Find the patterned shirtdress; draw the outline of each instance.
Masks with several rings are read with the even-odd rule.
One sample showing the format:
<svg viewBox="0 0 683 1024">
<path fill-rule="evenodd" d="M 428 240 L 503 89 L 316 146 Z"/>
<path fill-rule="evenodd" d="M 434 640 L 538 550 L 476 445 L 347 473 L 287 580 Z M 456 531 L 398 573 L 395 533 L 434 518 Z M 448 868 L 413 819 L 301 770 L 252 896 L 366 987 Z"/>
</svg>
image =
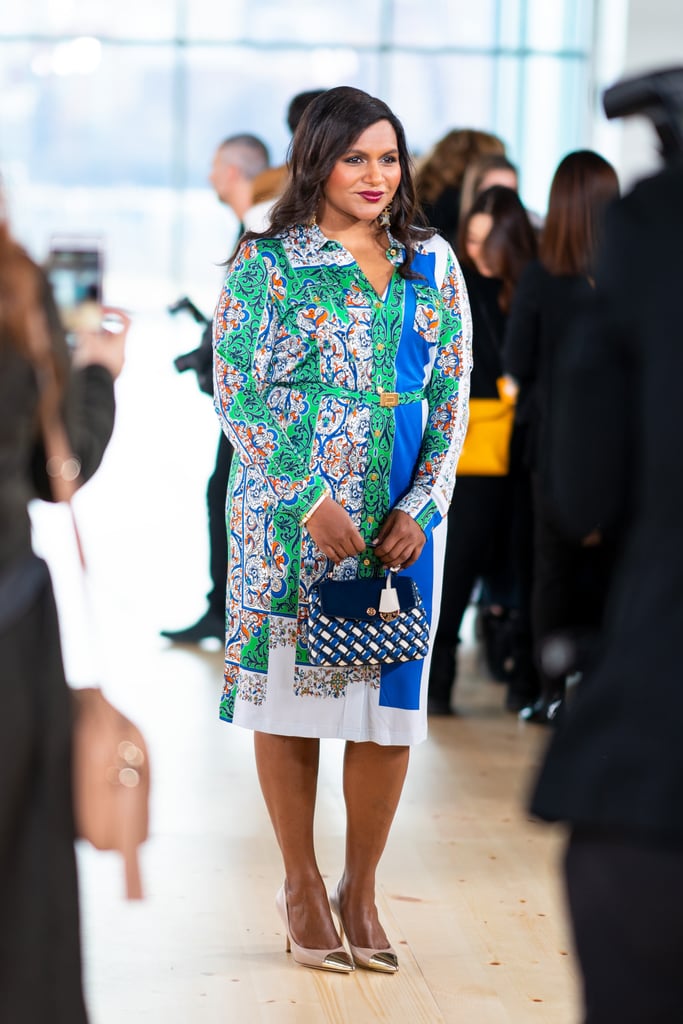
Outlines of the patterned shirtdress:
<svg viewBox="0 0 683 1024">
<path fill-rule="evenodd" d="M 308 663 L 307 613 L 309 589 L 333 569 L 300 521 L 326 490 L 347 510 L 369 546 L 365 552 L 334 567 L 335 579 L 384 574 L 370 544 L 390 510 L 397 507 L 414 517 L 428 538 L 418 561 L 407 572 L 418 584 L 435 636 L 445 548 L 446 515 L 454 487 L 456 464 L 466 431 L 471 357 L 471 322 L 465 286 L 454 253 L 439 235 L 418 244 L 412 267 L 421 277 L 407 281 L 395 271 L 382 298 L 377 294 L 349 252 L 338 242 L 327 239 L 316 225 L 293 227 L 277 238 L 244 242 L 229 269 L 214 317 L 215 403 L 224 430 L 235 449 L 228 489 L 227 520 L 229 550 L 226 619 L 225 682 L 220 714 L 224 720 L 267 733 L 405 745 L 422 741 L 427 735 L 426 693 L 430 659 L 377 666 L 317 667 Z M 388 258 L 397 268 L 404 259 L 403 247 L 389 236 Z"/>
</svg>

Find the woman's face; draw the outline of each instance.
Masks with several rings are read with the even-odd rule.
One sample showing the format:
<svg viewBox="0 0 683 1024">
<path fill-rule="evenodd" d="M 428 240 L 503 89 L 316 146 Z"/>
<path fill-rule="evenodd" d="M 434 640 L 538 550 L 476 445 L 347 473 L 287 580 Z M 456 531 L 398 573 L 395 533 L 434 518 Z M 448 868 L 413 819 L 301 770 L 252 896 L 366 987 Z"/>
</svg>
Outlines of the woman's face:
<svg viewBox="0 0 683 1024">
<path fill-rule="evenodd" d="M 372 222 L 393 199 L 401 179 L 401 172 L 396 134 L 389 121 L 381 120 L 370 126 L 358 136 L 348 151 L 338 160 L 328 178 L 323 191 L 324 199 L 318 218 L 319 223 L 338 228 L 351 225 L 359 221 Z"/>
<path fill-rule="evenodd" d="M 481 213 L 475 213 L 468 221 L 465 243 L 467 255 L 481 275 L 487 277 L 494 276 L 493 270 L 489 267 L 483 254 L 484 244 L 492 228 L 493 220 L 491 214 Z"/>
</svg>

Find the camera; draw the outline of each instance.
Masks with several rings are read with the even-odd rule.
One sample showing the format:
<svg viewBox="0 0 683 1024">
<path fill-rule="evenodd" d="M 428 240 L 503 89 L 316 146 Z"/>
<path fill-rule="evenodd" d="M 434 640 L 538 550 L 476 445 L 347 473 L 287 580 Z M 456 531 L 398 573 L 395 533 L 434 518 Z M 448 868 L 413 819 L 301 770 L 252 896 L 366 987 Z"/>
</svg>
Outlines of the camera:
<svg viewBox="0 0 683 1024">
<path fill-rule="evenodd" d="M 210 322 L 208 318 L 202 313 L 189 297 L 183 296 L 168 308 L 168 314 L 175 315 L 180 312 L 188 312 L 196 322 L 204 326 Z"/>
<path fill-rule="evenodd" d="M 167 308 L 170 315 L 175 315 L 180 312 L 186 312 L 204 329 L 199 347 L 174 359 L 174 366 L 179 373 L 191 370 L 197 374 L 197 380 L 201 391 L 213 396 L 213 364 L 212 341 L 212 323 L 186 295 Z"/>
<path fill-rule="evenodd" d="M 673 67 L 622 80 L 605 91 L 603 95 L 603 106 L 608 119 L 637 115 L 643 115 L 651 120 L 660 140 L 661 153 L 666 162 L 679 161 L 683 155 L 683 67 Z"/>
<path fill-rule="evenodd" d="M 173 362 L 176 370 L 180 373 L 190 370 L 200 373 L 204 367 L 204 362 L 200 348 L 198 348 L 175 358 Z"/>
</svg>

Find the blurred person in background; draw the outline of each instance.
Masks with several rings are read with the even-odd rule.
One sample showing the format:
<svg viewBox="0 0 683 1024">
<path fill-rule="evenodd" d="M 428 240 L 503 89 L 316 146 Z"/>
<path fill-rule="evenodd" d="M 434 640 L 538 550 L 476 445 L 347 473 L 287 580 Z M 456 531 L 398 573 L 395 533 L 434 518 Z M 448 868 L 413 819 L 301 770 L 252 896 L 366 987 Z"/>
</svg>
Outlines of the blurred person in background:
<svg viewBox="0 0 683 1024">
<path fill-rule="evenodd" d="M 596 654 L 576 688 L 554 735 L 532 799 L 532 809 L 540 818 L 567 822 L 572 830 L 564 864 L 569 907 L 583 983 L 584 1024 L 670 1024 L 681 1019 L 683 1000 L 683 774 L 681 654 L 683 627 L 683 474 L 680 467 L 683 438 L 683 336 L 679 301 L 683 276 L 683 146 L 680 141 L 668 167 L 639 185 L 608 212 L 605 240 L 590 307 L 558 354 L 550 426 L 549 489 L 560 525 L 577 549 L 598 524 L 604 534 L 617 534 L 619 544 Z M 681 140 L 681 69 L 668 73 L 676 86 L 677 139 Z M 648 96 L 648 106 L 665 128 L 658 105 Z"/>
<path fill-rule="evenodd" d="M 439 623 L 434 643 L 429 682 L 429 712 L 433 715 L 453 714 L 452 694 L 457 668 L 456 653 L 462 621 L 477 581 L 484 576 L 504 575 L 508 568 L 513 499 L 509 476 L 509 458 L 506 452 L 501 462 L 497 461 L 498 437 L 469 455 L 477 422 L 477 399 L 498 401 L 502 428 L 509 438 L 513 415 L 512 400 L 501 392 L 502 368 L 501 353 L 505 326 L 516 286 L 525 267 L 537 254 L 536 238 L 518 194 L 507 187 L 495 186 L 478 195 L 460 227 L 461 262 L 470 303 L 473 328 L 473 365 L 470 396 L 470 421 L 458 472 L 458 486 L 448 514 L 449 522 Z"/>
<path fill-rule="evenodd" d="M 499 185 L 510 189 L 515 192 L 519 192 L 519 185 L 517 169 L 504 154 L 496 153 L 488 153 L 475 157 L 469 162 L 464 174 L 462 182 L 459 215 L 459 223 L 463 221 L 478 195 L 495 185 Z"/>
<path fill-rule="evenodd" d="M 47 281 L 39 269 L 12 238 L 0 196 L 0 699 L 3 705 L 0 720 L 0 1020 L 9 1024 L 83 1024 L 86 1020 L 81 983 L 81 963 L 71 775 L 72 704 L 62 661 L 57 615 L 47 565 L 32 552 L 28 504 L 33 497 L 52 498 L 39 423 L 39 411 L 64 421 L 73 457 L 49 468 L 52 475 L 69 472 L 69 479 L 87 480 L 98 467 L 114 426 L 114 380 L 122 369 L 128 318 L 114 310 L 123 329 L 117 335 L 97 328 L 77 332 L 77 346 L 71 358 Z"/>
<path fill-rule="evenodd" d="M 218 146 L 213 159 L 209 179 L 218 199 L 232 210 L 239 222 L 238 237 L 244 230 L 244 216 L 253 204 L 253 184 L 255 179 L 269 165 L 269 154 L 265 143 L 255 135 L 244 133 L 228 137 Z"/>
<path fill-rule="evenodd" d="M 334 666 L 313 665 L 307 637 L 310 589 L 332 572 L 337 579 L 384 577 L 388 566 L 411 569 L 431 618 L 436 616 L 449 504 L 466 424 L 471 352 L 467 298 L 456 258 L 447 243 L 433 231 L 414 226 L 415 195 L 404 129 L 385 103 L 357 89 L 339 86 L 322 94 L 307 107 L 293 139 L 290 180 L 265 232 L 247 235 L 231 261 L 215 317 L 216 407 L 239 456 L 229 496 L 230 571 L 222 719 L 253 731 L 258 776 L 284 862 L 285 880 L 276 901 L 295 960 L 302 965 L 347 973 L 356 965 L 389 974 L 398 970 L 398 958 L 379 920 L 375 900 L 376 873 L 400 799 L 412 745 L 427 736 L 427 661 Z M 345 869 L 331 901 L 352 953 L 342 947 L 315 852 L 314 817 L 321 738 L 344 740 L 343 792 L 346 810 Z"/>
<path fill-rule="evenodd" d="M 244 222 L 246 230 L 259 231 L 265 229 L 269 221 L 269 214 L 275 200 L 284 192 L 288 178 L 288 166 L 286 163 L 276 167 L 268 168 L 260 173 L 253 181 L 253 205 L 245 215 Z M 326 90 L 320 89 L 313 89 L 296 94 L 289 103 L 286 121 L 292 137 L 307 106 Z"/>
<path fill-rule="evenodd" d="M 519 712 L 526 720 L 548 725 L 561 709 L 566 685 L 565 673 L 555 674 L 541 658 L 542 645 L 549 636 L 563 630 L 582 631 L 599 627 L 613 552 L 609 539 L 597 518 L 580 542 L 564 533 L 546 488 L 552 453 L 548 443 L 547 424 L 553 403 L 552 384 L 556 354 L 594 287 L 595 264 L 607 205 L 618 196 L 619 187 L 615 169 L 594 151 L 583 150 L 568 154 L 559 164 L 552 181 L 546 220 L 540 243 L 539 259 L 528 267 L 519 284 L 507 328 L 503 359 L 505 371 L 518 385 L 517 424 L 524 441 L 525 463 L 531 475 L 534 534 L 532 621 L 535 655 L 541 679 L 541 696 Z M 577 395 L 577 417 L 580 413 L 580 395 Z"/>
<path fill-rule="evenodd" d="M 207 609 L 193 625 L 176 630 L 161 630 L 161 636 L 175 643 L 195 644 L 208 639 L 223 640 L 224 632 L 227 569 L 227 539 L 225 529 L 225 499 L 233 449 L 222 431 L 219 437 L 214 469 L 207 485 L 207 500 L 209 539 L 209 567 L 211 588 L 207 596 Z M 256 136 L 242 133 L 228 137 L 218 147 L 214 155 L 209 179 L 219 200 L 231 209 L 239 221 L 237 238 L 244 232 L 244 221 L 252 204 L 254 179 L 268 167 L 269 155 L 266 145 Z M 212 371 L 213 361 L 211 321 L 204 330 L 199 348 L 186 356 L 192 358 L 202 390 L 212 395 Z"/>
<path fill-rule="evenodd" d="M 428 223 L 439 231 L 453 247 L 456 243 L 463 177 L 470 161 L 483 154 L 505 154 L 505 144 L 501 139 L 490 133 L 475 129 L 453 129 L 438 142 L 420 164 L 416 174 L 416 189 L 418 199 Z"/>
</svg>

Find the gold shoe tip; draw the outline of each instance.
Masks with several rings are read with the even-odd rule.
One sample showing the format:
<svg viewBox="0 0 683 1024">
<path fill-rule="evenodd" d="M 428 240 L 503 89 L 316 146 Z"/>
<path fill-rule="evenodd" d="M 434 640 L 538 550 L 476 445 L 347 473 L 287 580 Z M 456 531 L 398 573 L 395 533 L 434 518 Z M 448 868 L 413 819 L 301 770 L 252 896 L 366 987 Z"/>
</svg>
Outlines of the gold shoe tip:
<svg viewBox="0 0 683 1024">
<path fill-rule="evenodd" d="M 355 970 L 355 966 L 351 958 L 347 953 L 339 952 L 335 952 L 327 955 L 322 962 L 322 966 L 327 969 L 347 973 L 351 972 Z"/>
<path fill-rule="evenodd" d="M 368 968 L 379 971 L 383 971 L 387 973 L 393 973 L 397 972 L 399 968 L 397 955 L 393 952 L 385 951 L 377 951 L 368 959 Z"/>
</svg>

